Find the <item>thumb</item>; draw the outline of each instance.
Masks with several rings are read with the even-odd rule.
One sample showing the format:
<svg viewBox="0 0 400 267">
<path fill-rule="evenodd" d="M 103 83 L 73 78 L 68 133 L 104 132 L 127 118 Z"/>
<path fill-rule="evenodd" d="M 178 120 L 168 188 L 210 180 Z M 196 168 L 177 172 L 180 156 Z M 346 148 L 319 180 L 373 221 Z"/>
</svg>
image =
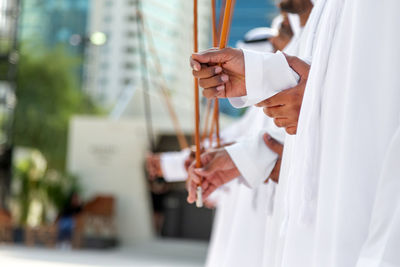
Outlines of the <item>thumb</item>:
<svg viewBox="0 0 400 267">
<path fill-rule="evenodd" d="M 208 64 L 213 63 L 213 64 L 224 63 L 230 60 L 231 56 L 232 56 L 229 48 L 226 48 L 221 50 L 214 48 L 212 48 L 199 53 L 192 54 L 192 59 L 200 63 L 204 64 Z"/>
<path fill-rule="evenodd" d="M 219 168 L 216 160 L 214 159 L 213 159 L 201 168 L 198 168 L 194 170 L 195 173 L 200 176 L 205 177 L 209 176 L 216 172 Z"/>
<path fill-rule="evenodd" d="M 311 66 L 304 61 L 297 57 L 288 55 L 284 53 L 284 54 L 289 65 L 302 79 L 306 79 L 308 78 L 308 74 Z"/>
<path fill-rule="evenodd" d="M 281 157 L 283 152 L 283 145 L 276 140 L 272 138 L 269 134 L 265 133 L 263 137 L 265 143 L 272 151 L 276 153 Z"/>
</svg>

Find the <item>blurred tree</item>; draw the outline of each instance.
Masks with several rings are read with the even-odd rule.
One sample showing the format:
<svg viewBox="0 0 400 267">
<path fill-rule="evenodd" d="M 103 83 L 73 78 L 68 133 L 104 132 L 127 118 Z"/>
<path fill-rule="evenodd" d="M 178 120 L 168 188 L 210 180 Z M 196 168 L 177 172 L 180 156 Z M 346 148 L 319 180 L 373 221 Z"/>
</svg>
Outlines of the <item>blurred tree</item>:
<svg viewBox="0 0 400 267">
<path fill-rule="evenodd" d="M 39 149 L 45 156 L 48 161 L 49 167 L 64 171 L 65 167 L 68 127 L 69 121 L 72 116 L 76 114 L 96 114 L 100 113 L 99 109 L 93 103 L 79 88 L 79 77 L 77 70 L 79 59 L 71 57 L 62 47 L 58 47 L 51 50 L 45 50 L 40 53 L 35 53 L 35 51 L 26 51 L 22 48 L 17 78 L 17 105 L 15 115 L 15 121 L 13 134 L 15 146 L 25 146 Z"/>
</svg>

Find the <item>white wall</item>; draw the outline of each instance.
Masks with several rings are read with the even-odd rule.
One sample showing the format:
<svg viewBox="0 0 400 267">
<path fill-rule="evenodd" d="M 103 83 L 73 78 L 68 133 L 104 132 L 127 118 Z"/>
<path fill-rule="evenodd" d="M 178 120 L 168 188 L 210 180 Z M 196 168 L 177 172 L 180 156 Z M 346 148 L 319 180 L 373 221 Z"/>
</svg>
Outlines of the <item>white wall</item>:
<svg viewBox="0 0 400 267">
<path fill-rule="evenodd" d="M 84 198 L 88 199 L 97 194 L 113 194 L 117 200 L 117 224 L 120 239 L 124 245 L 128 245 L 153 238 L 150 199 L 143 172 L 143 158 L 145 154 L 147 141 L 143 124 L 134 120 L 122 120 L 116 121 L 102 118 L 84 117 L 76 117 L 70 122 L 68 153 L 68 171 L 78 175 L 84 190 Z"/>
</svg>

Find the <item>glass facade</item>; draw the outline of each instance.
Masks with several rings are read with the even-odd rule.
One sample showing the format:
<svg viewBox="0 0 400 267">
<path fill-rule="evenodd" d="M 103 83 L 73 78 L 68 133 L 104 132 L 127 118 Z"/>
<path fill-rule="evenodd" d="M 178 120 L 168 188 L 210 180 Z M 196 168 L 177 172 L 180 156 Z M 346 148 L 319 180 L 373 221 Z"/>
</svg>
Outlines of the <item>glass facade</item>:
<svg viewBox="0 0 400 267">
<path fill-rule="evenodd" d="M 46 47 L 52 47 L 59 44 L 64 44 L 72 52 L 81 55 L 84 49 L 84 41 L 86 37 L 87 19 L 89 4 L 89 0 L 26 0 L 22 2 L 22 11 L 20 23 L 20 40 L 25 41 L 29 40 L 29 44 L 38 45 L 43 45 Z"/>
</svg>

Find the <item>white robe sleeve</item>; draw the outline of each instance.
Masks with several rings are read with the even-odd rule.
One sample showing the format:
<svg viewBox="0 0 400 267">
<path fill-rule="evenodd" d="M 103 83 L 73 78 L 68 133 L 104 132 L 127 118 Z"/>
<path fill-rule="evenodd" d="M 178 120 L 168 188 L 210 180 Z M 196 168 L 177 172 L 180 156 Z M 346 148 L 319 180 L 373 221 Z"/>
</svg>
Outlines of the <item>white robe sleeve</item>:
<svg viewBox="0 0 400 267">
<path fill-rule="evenodd" d="M 376 198 L 369 231 L 369 237 L 364 245 L 358 261 L 357 267 L 391 267 L 400 266 L 400 177 L 400 166 L 399 162 L 400 156 L 400 126 L 390 146 L 390 147 L 384 163 Z"/>
<path fill-rule="evenodd" d="M 281 91 L 295 86 L 299 80 L 299 76 L 289 65 L 283 53 L 279 51 L 275 53 L 261 53 L 243 49 L 245 64 L 245 71 L 247 95 L 242 97 L 237 97 L 229 98 L 230 103 L 236 108 L 240 108 L 256 104 L 268 98 Z"/>
<path fill-rule="evenodd" d="M 190 153 L 189 149 L 185 149 L 178 152 L 169 152 L 161 153 L 160 159 L 160 163 L 164 179 L 168 182 L 184 182 L 187 178 L 187 173 L 184 166 L 185 161 Z"/>
<path fill-rule="evenodd" d="M 245 184 L 251 188 L 255 188 L 264 182 L 268 177 L 275 165 L 278 155 L 269 149 L 265 144 L 263 138 L 263 134 L 267 131 L 262 131 L 257 136 L 244 139 L 237 143 L 225 148 L 228 153 L 241 174 Z"/>
</svg>

